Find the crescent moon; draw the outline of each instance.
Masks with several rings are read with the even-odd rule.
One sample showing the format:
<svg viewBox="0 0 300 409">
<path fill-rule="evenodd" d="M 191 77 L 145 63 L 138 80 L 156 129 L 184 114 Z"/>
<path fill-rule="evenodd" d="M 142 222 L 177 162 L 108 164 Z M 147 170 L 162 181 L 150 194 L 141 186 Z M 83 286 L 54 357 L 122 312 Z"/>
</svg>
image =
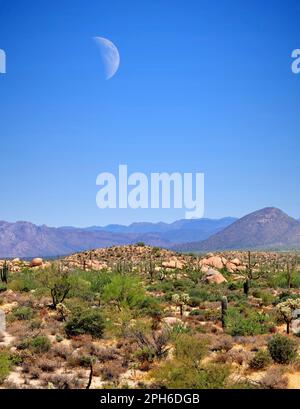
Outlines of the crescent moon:
<svg viewBox="0 0 300 409">
<path fill-rule="evenodd" d="M 113 77 L 116 73 L 119 67 L 120 63 L 120 55 L 118 50 L 116 46 L 109 40 L 105 38 L 101 37 L 94 37 L 94 39 L 96 43 L 100 50 L 101 55 L 104 63 L 105 72 L 106 76 L 106 80 L 107 80 Z"/>
</svg>

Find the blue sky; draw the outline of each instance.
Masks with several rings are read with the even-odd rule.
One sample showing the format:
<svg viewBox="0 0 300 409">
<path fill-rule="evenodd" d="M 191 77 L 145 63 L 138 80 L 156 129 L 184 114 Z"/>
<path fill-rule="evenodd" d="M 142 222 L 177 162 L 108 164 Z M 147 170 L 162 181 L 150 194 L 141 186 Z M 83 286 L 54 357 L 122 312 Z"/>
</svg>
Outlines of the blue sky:
<svg viewBox="0 0 300 409">
<path fill-rule="evenodd" d="M 0 219 L 9 221 L 28 220 L 39 224 L 80 226 L 138 221 L 170 221 L 184 217 L 184 210 L 101 210 L 97 208 L 95 199 L 98 188 L 95 183 L 97 175 L 104 171 L 116 172 L 119 163 L 127 164 L 130 172 L 205 172 L 205 217 L 240 216 L 266 206 L 277 206 L 293 216 L 300 217 L 298 184 L 300 173 L 299 147 L 300 76 L 291 72 L 292 49 L 300 48 L 300 1 L 166 0 L 120 1 L 82 0 L 22 1 L 0 0 L 0 47 L 7 53 L 7 74 L 0 76 L 0 188 L 1 194 Z M 105 82 L 101 57 L 93 39 L 94 35 L 111 39 L 117 46 L 121 56 L 120 69 L 111 80 Z"/>
</svg>

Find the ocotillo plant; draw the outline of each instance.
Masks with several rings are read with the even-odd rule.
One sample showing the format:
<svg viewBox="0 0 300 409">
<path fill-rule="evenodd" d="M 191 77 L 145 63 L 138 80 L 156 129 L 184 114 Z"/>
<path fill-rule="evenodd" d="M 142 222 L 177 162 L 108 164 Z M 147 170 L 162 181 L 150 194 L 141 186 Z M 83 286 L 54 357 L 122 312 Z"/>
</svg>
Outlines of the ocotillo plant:
<svg viewBox="0 0 300 409">
<path fill-rule="evenodd" d="M 222 326 L 224 329 L 226 325 L 226 321 L 225 320 L 228 307 L 228 300 L 226 296 L 223 296 L 221 299 L 221 316 Z"/>
<path fill-rule="evenodd" d="M 9 269 L 6 259 L 4 263 L 4 264 L 1 270 L 1 281 L 7 284 L 8 280 Z"/>
</svg>

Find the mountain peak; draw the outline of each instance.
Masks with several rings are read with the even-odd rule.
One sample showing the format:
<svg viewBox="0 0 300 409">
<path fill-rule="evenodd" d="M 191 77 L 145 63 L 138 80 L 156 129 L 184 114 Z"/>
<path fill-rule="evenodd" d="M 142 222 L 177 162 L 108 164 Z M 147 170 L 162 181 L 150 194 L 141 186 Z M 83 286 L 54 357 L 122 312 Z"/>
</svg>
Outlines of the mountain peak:
<svg viewBox="0 0 300 409">
<path fill-rule="evenodd" d="M 275 207 L 267 207 L 251 213 L 238 220 L 223 230 L 215 234 L 203 241 L 195 243 L 188 243 L 180 248 L 184 250 L 196 251 L 238 249 L 283 248 L 300 247 L 300 222 L 289 216 L 281 210 Z"/>
</svg>

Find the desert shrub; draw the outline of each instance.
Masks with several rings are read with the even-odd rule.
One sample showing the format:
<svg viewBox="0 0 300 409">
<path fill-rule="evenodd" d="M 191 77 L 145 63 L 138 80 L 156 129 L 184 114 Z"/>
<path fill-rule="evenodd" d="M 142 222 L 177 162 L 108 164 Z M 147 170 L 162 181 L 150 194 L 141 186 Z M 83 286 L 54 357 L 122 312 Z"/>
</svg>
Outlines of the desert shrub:
<svg viewBox="0 0 300 409">
<path fill-rule="evenodd" d="M 35 320 L 31 320 L 30 323 L 30 329 L 34 330 L 35 329 L 40 329 L 42 326 L 42 320 L 40 319 L 33 319 Z"/>
<path fill-rule="evenodd" d="M 79 309 L 74 311 L 69 320 L 66 324 L 65 327 L 66 334 L 69 336 L 74 336 L 84 334 L 89 334 L 95 337 L 101 338 L 103 334 L 104 328 L 104 320 L 100 311 L 91 309 L 83 310 Z"/>
<path fill-rule="evenodd" d="M 257 289 L 253 291 L 253 295 L 254 297 L 262 299 L 262 304 L 266 306 L 274 303 L 276 299 L 277 298 L 270 293 L 270 292 L 259 289 Z"/>
<path fill-rule="evenodd" d="M 21 320 L 30 320 L 33 318 L 34 314 L 34 310 L 30 307 L 23 306 L 17 308 L 12 311 L 12 316 L 14 319 Z"/>
<path fill-rule="evenodd" d="M 228 301 L 228 302 L 245 303 L 245 295 L 242 293 L 231 293 L 230 295 L 229 293 L 227 297 Z"/>
<path fill-rule="evenodd" d="M 270 389 L 283 389 L 287 388 L 288 383 L 288 379 L 283 374 L 281 369 L 279 368 L 270 368 L 265 375 L 261 380 L 260 383 L 263 388 Z"/>
<path fill-rule="evenodd" d="M 6 284 L 5 284 L 1 282 L 0 283 L 0 293 L 3 292 L 4 292 L 8 289 L 7 288 Z"/>
<path fill-rule="evenodd" d="M 66 360 L 69 358 L 72 353 L 72 348 L 68 345 L 60 344 L 54 346 L 53 351 L 56 357 L 62 358 Z"/>
<path fill-rule="evenodd" d="M 199 338 L 195 336 L 188 334 L 182 334 L 176 339 L 175 344 L 175 355 L 177 359 L 184 361 L 192 360 L 194 362 L 198 362 L 204 357 L 208 350 L 208 340 L 205 338 Z"/>
<path fill-rule="evenodd" d="M 12 363 L 10 355 L 7 351 L 3 350 L 0 350 L 0 384 L 2 384 L 10 372 L 12 367 Z"/>
<path fill-rule="evenodd" d="M 293 361 L 297 354 L 297 345 L 295 341 L 285 336 L 278 334 L 274 335 L 276 336 L 271 337 L 268 343 L 268 349 L 270 354 L 272 358 L 276 363 L 283 364 L 287 364 Z"/>
<path fill-rule="evenodd" d="M 189 315 L 192 316 L 197 316 L 202 315 L 202 311 L 195 309 L 196 310 L 192 310 Z"/>
<path fill-rule="evenodd" d="M 116 362 L 112 362 L 106 363 L 101 367 L 99 371 L 103 381 L 117 381 L 122 373 L 126 370 L 119 361 L 114 361 Z"/>
<path fill-rule="evenodd" d="M 300 298 L 300 296 L 297 294 L 293 294 L 289 291 L 284 291 L 279 294 L 279 295 L 276 299 L 274 303 L 274 305 L 276 305 L 289 299 L 291 299 L 296 300 Z"/>
<path fill-rule="evenodd" d="M 17 349 L 22 350 L 28 349 L 35 353 L 44 353 L 49 351 L 51 347 L 51 343 L 49 339 L 45 336 L 41 335 L 39 335 L 32 338 L 27 338 L 22 341 L 17 345 Z"/>
<path fill-rule="evenodd" d="M 243 317 L 241 314 L 241 312 L 238 308 L 228 308 L 225 320 L 225 324 L 226 328 L 230 335 L 235 336 L 241 336 L 256 335 L 265 333 L 269 332 L 270 324 L 268 321 L 268 316 L 255 312 L 251 311 L 247 311 Z"/>
<path fill-rule="evenodd" d="M 243 282 L 240 280 L 236 281 L 233 281 L 228 283 L 227 286 L 228 290 L 233 291 L 240 289 L 243 287 Z"/>
<path fill-rule="evenodd" d="M 173 283 L 174 289 L 177 291 L 188 291 L 188 289 L 194 286 L 194 282 L 192 280 L 186 279 L 181 279 L 179 280 L 174 280 Z"/>
<path fill-rule="evenodd" d="M 196 389 L 218 389 L 225 388 L 227 383 L 230 372 L 228 365 L 218 364 L 211 364 L 199 366 L 191 365 L 191 362 L 186 363 L 176 360 L 175 360 L 165 362 L 165 363 L 151 373 L 157 386 L 161 388 Z"/>
<path fill-rule="evenodd" d="M 28 291 L 34 290 L 38 287 L 38 283 L 36 279 L 36 272 L 31 269 L 24 269 L 20 272 L 16 273 L 13 274 L 13 277 L 9 285 L 9 288 L 15 291 L 26 292 L 30 292 Z"/>
<path fill-rule="evenodd" d="M 45 383 L 49 388 L 49 385 L 53 385 L 55 388 L 60 389 L 77 389 L 82 388 L 82 380 L 79 379 L 78 375 L 73 375 L 73 376 L 61 374 L 47 374 L 42 377 Z"/>
<path fill-rule="evenodd" d="M 232 348 L 234 344 L 232 339 L 228 336 L 220 336 L 222 337 L 218 337 L 212 345 L 211 348 L 212 351 L 223 351 L 227 352 Z"/>
<path fill-rule="evenodd" d="M 248 362 L 249 360 L 250 354 L 249 352 L 242 349 L 232 349 L 226 353 L 227 357 L 227 362 L 230 361 L 239 365 L 243 365 L 243 364 Z"/>
<path fill-rule="evenodd" d="M 140 307 L 140 311 L 141 315 L 143 315 L 153 317 L 159 317 L 162 315 L 163 311 L 162 307 L 158 299 L 150 296 L 145 296 L 145 297 L 142 301 L 141 299 Z"/>
<path fill-rule="evenodd" d="M 174 340 L 176 340 L 178 336 L 182 335 L 183 334 L 189 334 L 191 331 L 191 329 L 183 324 L 179 323 L 177 324 L 176 324 L 172 327 L 171 338 Z"/>
<path fill-rule="evenodd" d="M 205 301 L 209 301 L 213 302 L 215 301 L 219 301 L 222 295 L 222 290 L 213 285 L 206 285 L 199 287 L 193 288 L 189 290 L 190 301 L 190 305 L 192 306 L 196 306 L 200 304 L 201 302 Z"/>
<path fill-rule="evenodd" d="M 56 360 L 51 359 L 46 357 L 41 357 L 41 358 L 37 360 L 36 365 L 44 372 L 53 372 L 58 368 L 59 364 L 60 363 Z"/>
<path fill-rule="evenodd" d="M 254 356 L 251 360 L 249 364 L 250 368 L 253 369 L 258 370 L 263 369 L 270 365 L 272 363 L 272 359 L 269 352 L 264 350 L 258 350 L 260 351 L 256 352 Z"/>
<path fill-rule="evenodd" d="M 277 288 L 288 288 L 288 283 L 287 276 L 285 272 L 280 272 L 275 275 L 271 276 L 268 281 L 268 284 L 272 287 L 276 289 Z M 294 288 L 299 288 L 300 286 L 300 276 L 296 272 L 292 272 L 291 275 L 291 287 Z"/>
<path fill-rule="evenodd" d="M 35 337 L 30 341 L 29 347 L 33 352 L 38 353 L 44 353 L 49 351 L 51 347 L 51 343 L 49 339 L 45 336 L 39 335 Z"/>
</svg>

